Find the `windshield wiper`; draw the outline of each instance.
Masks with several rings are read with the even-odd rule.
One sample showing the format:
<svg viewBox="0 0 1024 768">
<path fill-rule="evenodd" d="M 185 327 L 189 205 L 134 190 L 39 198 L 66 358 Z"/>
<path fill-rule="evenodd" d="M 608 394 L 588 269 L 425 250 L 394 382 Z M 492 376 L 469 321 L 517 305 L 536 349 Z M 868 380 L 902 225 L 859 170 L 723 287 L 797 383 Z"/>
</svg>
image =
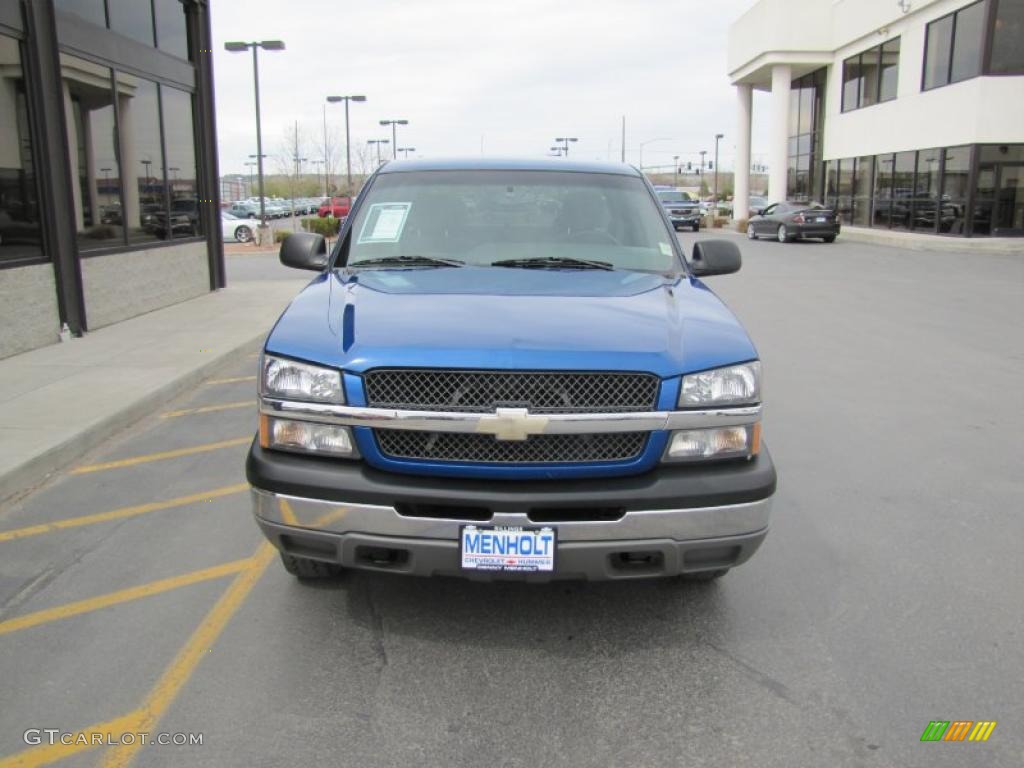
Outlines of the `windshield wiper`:
<svg viewBox="0 0 1024 768">
<path fill-rule="evenodd" d="M 459 267 L 463 266 L 465 262 L 455 259 L 438 258 L 425 256 L 414 256 L 404 255 L 362 260 L 349 263 L 347 267 L 389 266 L 412 267 L 422 266 L 427 267 L 436 266 Z"/>
<path fill-rule="evenodd" d="M 551 269 L 567 268 L 586 269 L 595 269 L 612 271 L 616 268 L 610 262 L 578 259 L 569 257 L 529 257 L 531 258 L 509 259 L 492 262 L 490 266 L 507 267 Z"/>
</svg>

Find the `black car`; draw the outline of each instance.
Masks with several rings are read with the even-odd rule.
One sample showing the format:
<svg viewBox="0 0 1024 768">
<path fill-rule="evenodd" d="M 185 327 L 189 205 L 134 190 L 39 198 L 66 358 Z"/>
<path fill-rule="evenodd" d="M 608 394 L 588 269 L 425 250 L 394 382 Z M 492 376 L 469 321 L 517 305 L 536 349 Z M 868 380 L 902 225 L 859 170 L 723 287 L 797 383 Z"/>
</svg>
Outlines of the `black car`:
<svg viewBox="0 0 1024 768">
<path fill-rule="evenodd" d="M 698 201 L 691 200 L 686 194 L 670 187 L 656 187 L 655 191 L 673 226 L 677 230 L 684 228 L 688 228 L 695 232 L 699 231 L 701 219 L 700 205 Z"/>
<path fill-rule="evenodd" d="M 782 243 L 807 238 L 819 238 L 828 243 L 834 242 L 840 231 L 840 221 L 834 211 L 816 203 L 779 202 L 768 206 L 760 214 L 750 219 L 747 226 L 747 237 L 752 240 L 761 237 L 773 237 Z"/>
</svg>

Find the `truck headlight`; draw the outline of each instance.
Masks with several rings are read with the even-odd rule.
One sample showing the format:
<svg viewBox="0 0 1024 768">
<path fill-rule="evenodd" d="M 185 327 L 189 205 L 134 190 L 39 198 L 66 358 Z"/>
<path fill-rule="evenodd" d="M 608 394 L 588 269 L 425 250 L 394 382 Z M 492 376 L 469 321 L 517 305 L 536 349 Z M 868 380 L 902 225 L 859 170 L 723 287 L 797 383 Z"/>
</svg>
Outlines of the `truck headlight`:
<svg viewBox="0 0 1024 768">
<path fill-rule="evenodd" d="M 684 461 L 713 460 L 733 458 L 749 458 L 759 453 L 760 433 L 760 423 L 748 425 L 676 431 L 671 434 L 668 447 L 664 457 L 664 461 Z"/>
<path fill-rule="evenodd" d="M 351 433 L 348 427 L 279 418 L 263 414 L 260 419 L 259 439 L 261 447 L 280 450 L 340 457 L 355 457 L 356 451 Z"/>
<path fill-rule="evenodd" d="M 760 402 L 761 392 L 761 365 L 759 361 L 729 366 L 683 376 L 678 407 L 685 408 L 750 405 Z"/>
<path fill-rule="evenodd" d="M 261 382 L 261 394 L 303 401 L 325 402 L 342 404 L 345 402 L 340 371 L 277 357 L 264 354 Z"/>
</svg>

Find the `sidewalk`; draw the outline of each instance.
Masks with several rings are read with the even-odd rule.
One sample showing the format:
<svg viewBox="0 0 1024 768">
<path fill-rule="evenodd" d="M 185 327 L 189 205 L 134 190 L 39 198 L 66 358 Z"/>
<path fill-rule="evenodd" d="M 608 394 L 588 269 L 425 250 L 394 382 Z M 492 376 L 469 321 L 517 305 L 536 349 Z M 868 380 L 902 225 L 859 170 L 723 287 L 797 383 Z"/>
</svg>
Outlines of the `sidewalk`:
<svg viewBox="0 0 1024 768">
<path fill-rule="evenodd" d="M 282 310 L 307 281 L 302 276 L 296 279 L 237 282 L 225 289 L 106 327 L 80 338 L 0 360 L 0 502 L 35 485 L 119 429 L 143 417 L 163 401 L 195 385 L 210 371 L 236 357 L 255 352 Z"/>
</svg>

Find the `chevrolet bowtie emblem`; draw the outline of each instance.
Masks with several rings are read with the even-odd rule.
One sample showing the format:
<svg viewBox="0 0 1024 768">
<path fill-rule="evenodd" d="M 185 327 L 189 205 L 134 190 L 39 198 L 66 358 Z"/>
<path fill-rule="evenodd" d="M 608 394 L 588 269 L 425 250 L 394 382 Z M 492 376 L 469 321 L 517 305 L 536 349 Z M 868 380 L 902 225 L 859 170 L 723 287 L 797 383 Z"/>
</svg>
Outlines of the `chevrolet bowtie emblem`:
<svg viewBox="0 0 1024 768">
<path fill-rule="evenodd" d="M 497 440 L 508 441 L 523 441 L 532 435 L 543 434 L 549 419 L 543 416 L 531 416 L 527 408 L 503 408 L 499 407 L 494 414 L 486 414 L 481 416 L 476 428 L 477 433 L 493 434 Z"/>
</svg>

